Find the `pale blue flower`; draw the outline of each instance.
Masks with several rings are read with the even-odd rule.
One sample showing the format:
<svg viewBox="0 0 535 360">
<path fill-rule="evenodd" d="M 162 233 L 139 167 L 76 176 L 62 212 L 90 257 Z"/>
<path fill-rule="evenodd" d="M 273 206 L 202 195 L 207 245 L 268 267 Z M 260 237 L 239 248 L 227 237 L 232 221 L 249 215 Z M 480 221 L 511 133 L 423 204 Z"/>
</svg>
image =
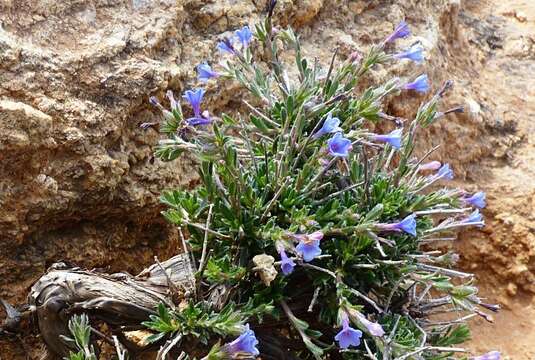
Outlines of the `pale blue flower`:
<svg viewBox="0 0 535 360">
<path fill-rule="evenodd" d="M 259 350 L 257 349 L 258 341 L 255 336 L 254 331 L 249 328 L 249 324 L 245 324 L 244 330 L 240 336 L 230 343 L 226 344 L 222 347 L 222 350 L 233 358 L 232 356 L 236 354 L 243 353 L 255 356 L 259 356 Z"/>
<path fill-rule="evenodd" d="M 220 74 L 213 70 L 212 69 L 209 64 L 205 63 L 204 63 L 197 65 L 198 80 L 202 82 L 205 82 L 213 78 L 217 78 Z"/>
<path fill-rule="evenodd" d="M 242 45 L 243 48 L 249 47 L 248 46 L 252 39 L 252 33 L 249 28 L 248 26 L 245 26 L 240 29 L 235 31 L 236 36 L 239 40 Z"/>
<path fill-rule="evenodd" d="M 470 224 L 474 223 L 476 225 L 480 227 L 484 226 L 484 221 L 482 216 L 479 211 L 479 209 L 476 209 L 475 211 L 471 213 L 468 217 L 462 220 L 461 222 L 466 224 Z"/>
<path fill-rule="evenodd" d="M 158 97 L 152 96 L 150 97 L 149 98 L 149 103 L 154 106 L 158 106 L 159 104 L 159 102 L 157 98 Z"/>
<path fill-rule="evenodd" d="M 442 165 L 435 176 L 439 179 L 444 178 L 448 180 L 452 180 L 454 176 L 453 171 L 450 167 L 449 164 L 445 164 L 443 165 Z"/>
<path fill-rule="evenodd" d="M 333 137 L 329 139 L 327 143 L 329 152 L 332 156 L 347 157 L 352 147 L 351 141 L 343 136 L 342 133 L 338 132 Z"/>
<path fill-rule="evenodd" d="M 424 74 L 419 76 L 412 82 L 406 84 L 402 87 L 406 90 L 415 90 L 415 91 L 424 93 L 428 91 L 429 89 L 429 83 L 428 78 L 426 74 Z"/>
<path fill-rule="evenodd" d="M 349 320 L 347 314 L 344 313 L 342 316 L 342 328 L 340 332 L 335 336 L 335 340 L 339 343 L 339 347 L 343 349 L 347 349 L 348 347 L 353 346 L 358 347 L 360 344 L 360 340 L 362 336 L 362 332 L 353 328 L 349 326 Z"/>
<path fill-rule="evenodd" d="M 399 24 L 391 34 L 385 39 L 385 43 L 392 42 L 400 38 L 404 38 L 410 35 L 410 30 L 408 25 L 405 21 L 401 21 Z"/>
<path fill-rule="evenodd" d="M 443 165 L 438 161 L 430 161 L 430 162 L 420 165 L 419 170 L 437 170 Z"/>
<path fill-rule="evenodd" d="M 335 133 L 343 131 L 340 127 L 340 121 L 341 120 L 336 117 L 331 117 L 333 116 L 329 113 L 321 128 L 312 136 L 315 140 L 326 134 L 333 133 Z"/>
<path fill-rule="evenodd" d="M 402 129 L 396 129 L 394 130 L 388 134 L 382 135 L 374 135 L 373 137 L 374 141 L 385 142 L 389 144 L 396 149 L 400 149 L 401 145 L 402 135 Z"/>
<path fill-rule="evenodd" d="M 420 44 L 416 44 L 412 46 L 407 50 L 403 52 L 396 54 L 393 55 L 394 58 L 399 59 L 408 59 L 413 61 L 419 63 L 423 62 L 424 59 L 423 54 L 423 48 Z"/>
<path fill-rule="evenodd" d="M 384 329 L 382 327 L 379 323 L 369 321 L 363 314 L 359 313 L 357 313 L 357 317 L 359 322 L 363 324 L 371 335 L 379 337 L 382 337 L 385 333 Z"/>
<path fill-rule="evenodd" d="M 474 206 L 481 209 L 485 207 L 486 205 L 486 200 L 485 202 L 486 195 L 485 193 L 480 191 L 476 193 L 469 197 L 463 197 L 461 200 L 466 204 Z"/>
<path fill-rule="evenodd" d="M 320 241 L 323 237 L 323 233 L 321 231 L 317 231 L 311 234 L 296 234 L 292 236 L 300 242 L 296 247 L 297 254 L 300 254 L 305 262 L 309 262 L 322 253 L 320 246 Z"/>
<path fill-rule="evenodd" d="M 500 360 L 501 358 L 501 353 L 498 351 L 492 351 L 485 354 L 478 356 L 469 358 L 471 359 L 469 360 Z"/>
<path fill-rule="evenodd" d="M 295 263 L 292 259 L 287 256 L 286 252 L 282 249 L 279 252 L 281 259 L 281 269 L 284 275 L 288 275 L 292 273 L 294 269 L 295 265 Z"/>
</svg>

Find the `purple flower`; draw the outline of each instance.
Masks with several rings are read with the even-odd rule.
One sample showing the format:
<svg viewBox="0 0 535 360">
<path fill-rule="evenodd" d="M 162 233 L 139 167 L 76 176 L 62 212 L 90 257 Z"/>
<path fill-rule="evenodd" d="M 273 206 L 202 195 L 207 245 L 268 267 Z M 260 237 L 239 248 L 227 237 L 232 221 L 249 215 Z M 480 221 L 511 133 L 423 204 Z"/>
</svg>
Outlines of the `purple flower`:
<svg viewBox="0 0 535 360">
<path fill-rule="evenodd" d="M 155 96 L 151 96 L 150 98 L 149 96 L 149 103 L 154 106 L 158 106 L 159 105 L 159 101 L 158 100 Z"/>
<path fill-rule="evenodd" d="M 323 237 L 323 233 L 321 231 L 317 231 L 311 234 L 296 234 L 292 236 L 300 242 L 296 247 L 297 254 L 300 254 L 305 262 L 310 262 L 316 257 L 320 255 L 322 251 L 320 247 L 320 241 Z"/>
<path fill-rule="evenodd" d="M 244 353 L 249 354 L 255 356 L 259 355 L 259 351 L 256 346 L 258 345 L 258 340 L 256 339 L 254 331 L 249 329 L 249 324 L 246 324 L 244 330 L 240 336 L 230 343 L 224 345 L 222 348 L 223 351 L 231 356 L 240 353 Z"/>
<path fill-rule="evenodd" d="M 485 193 L 480 191 L 476 193 L 469 197 L 464 197 L 460 199 L 466 204 L 468 204 L 476 207 L 481 209 L 485 207 L 486 205 L 485 199 L 486 197 Z"/>
<path fill-rule="evenodd" d="M 279 251 L 279 252 L 281 259 L 281 269 L 284 275 L 288 275 L 292 273 L 294 269 L 295 265 L 294 261 L 290 258 L 288 258 L 288 257 L 284 250 L 283 249 Z"/>
<path fill-rule="evenodd" d="M 347 314 L 343 313 L 342 318 L 342 330 L 335 336 L 335 340 L 339 343 L 339 347 L 343 349 L 347 349 L 348 347 L 353 346 L 358 347 L 360 344 L 360 340 L 362 336 L 362 332 L 353 328 L 349 326 L 349 320 Z"/>
<path fill-rule="evenodd" d="M 240 29 L 235 31 L 236 36 L 239 40 L 242 45 L 243 49 L 244 48 L 248 47 L 249 43 L 250 43 L 252 38 L 252 34 L 248 26 L 245 26 Z"/>
<path fill-rule="evenodd" d="M 231 40 L 227 38 L 225 38 L 217 44 L 217 49 L 223 54 L 228 54 L 232 55 L 236 54 L 236 51 L 233 45 Z"/>
<path fill-rule="evenodd" d="M 450 164 L 445 164 L 441 167 L 440 168 L 435 176 L 439 179 L 444 178 L 448 180 L 452 180 L 454 175 L 453 174 L 453 169 L 452 171 L 449 165 Z"/>
<path fill-rule="evenodd" d="M 461 222 L 466 224 L 470 224 L 474 223 L 476 225 L 480 227 L 484 226 L 484 221 L 482 215 L 480 214 L 479 209 L 476 209 L 475 211 L 471 213 L 468 217 L 462 220 L 461 221 Z"/>
<path fill-rule="evenodd" d="M 327 118 L 324 122 L 322 126 L 312 137 L 315 139 L 317 139 L 326 134 L 330 133 L 334 133 L 341 132 L 342 130 L 339 125 L 340 125 L 340 121 L 341 120 L 336 117 L 333 118 L 331 114 L 329 114 Z"/>
<path fill-rule="evenodd" d="M 379 224 L 377 225 L 380 230 L 389 231 L 401 232 L 402 231 L 414 236 L 416 236 L 416 226 L 417 224 L 415 218 L 415 214 L 411 214 L 399 222 L 390 224 Z"/>
<path fill-rule="evenodd" d="M 419 170 L 437 170 L 441 167 L 441 163 L 438 161 L 432 161 L 425 164 L 420 165 Z"/>
<path fill-rule="evenodd" d="M 469 360 L 500 360 L 501 358 L 501 353 L 498 351 L 492 351 L 485 354 L 478 356 L 469 358 L 471 359 Z"/>
<path fill-rule="evenodd" d="M 198 78 L 199 81 L 205 82 L 213 78 L 217 78 L 220 74 L 215 71 L 213 71 L 211 67 L 206 63 L 202 63 L 197 66 Z"/>
<path fill-rule="evenodd" d="M 363 314 L 359 313 L 357 315 L 358 319 L 367 329 L 371 335 L 379 337 L 382 337 L 385 333 L 382 327 L 379 323 L 372 322 L 367 319 Z"/>
<path fill-rule="evenodd" d="M 351 141 L 348 139 L 343 137 L 342 133 L 338 132 L 333 137 L 328 140 L 328 149 L 329 153 L 333 156 L 347 157 L 352 147 Z"/>
<path fill-rule="evenodd" d="M 404 38 L 410 35 L 410 30 L 408 25 L 405 21 L 401 21 L 399 24 L 391 34 L 385 39 L 385 43 L 391 42 L 397 40 L 395 39 Z"/>
<path fill-rule="evenodd" d="M 374 135 L 373 138 L 375 141 L 384 142 L 389 144 L 396 149 L 400 149 L 401 145 L 401 143 L 402 129 L 396 129 L 394 130 L 388 134 L 382 135 Z"/>
<path fill-rule="evenodd" d="M 426 74 L 424 74 L 419 76 L 412 82 L 406 84 L 402 87 L 406 90 L 415 90 L 415 91 L 424 93 L 428 91 L 429 89 L 429 85 L 428 78 Z"/>
<path fill-rule="evenodd" d="M 403 52 L 396 54 L 393 55 L 394 58 L 399 59 L 408 59 L 413 61 L 419 63 L 423 62 L 424 59 L 423 54 L 423 48 L 420 44 L 416 44 L 412 46 L 407 50 Z"/>
</svg>

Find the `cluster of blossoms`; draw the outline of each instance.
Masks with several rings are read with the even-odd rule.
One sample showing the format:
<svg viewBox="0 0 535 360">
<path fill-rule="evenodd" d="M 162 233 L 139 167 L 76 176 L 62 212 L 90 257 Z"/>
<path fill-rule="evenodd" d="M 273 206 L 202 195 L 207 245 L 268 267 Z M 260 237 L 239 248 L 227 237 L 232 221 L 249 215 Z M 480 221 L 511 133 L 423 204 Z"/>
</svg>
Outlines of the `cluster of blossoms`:
<svg viewBox="0 0 535 360">
<path fill-rule="evenodd" d="M 218 43 L 217 48 L 222 56 L 230 56 L 238 65 L 223 64 L 214 70 L 206 61 L 197 66 L 198 80 L 203 83 L 216 79 L 233 79 L 241 83 L 265 105 L 264 109 L 251 107 L 251 125 L 224 114 L 216 118 L 202 110 L 203 88 L 188 90 L 182 95 L 192 109 L 192 117 L 183 117 L 180 104 L 168 93 L 171 110 L 167 110 L 153 97 L 149 102 L 163 110 L 169 138 L 162 141 L 157 152 L 163 160 L 171 160 L 187 149 L 201 162 L 200 171 L 204 186 L 196 192 L 175 192 L 164 195 L 163 200 L 171 208 L 163 214 L 171 221 L 188 230 L 190 251 L 200 256 L 196 300 L 208 298 L 205 293 L 223 286 L 231 295 L 227 302 L 262 304 L 266 317 L 278 317 L 282 311 L 295 331 L 284 336 L 299 337 L 315 359 L 322 359 L 330 349 L 326 335 L 310 328 L 286 302 L 299 296 L 288 291 L 293 286 L 307 296 L 313 293 L 308 312 L 319 306 L 315 324 L 330 333 L 344 358 L 351 359 L 351 351 L 374 358 L 382 353 L 406 358 L 411 352 L 431 359 L 451 351 L 463 351 L 449 346 L 464 338 L 464 330 L 453 320 L 449 326 L 431 327 L 429 319 L 419 320 L 405 313 L 426 314 L 441 305 L 482 314 L 477 305 L 492 309 L 480 301 L 474 288 L 468 285 L 454 285 L 446 275 L 464 274 L 436 266 L 455 256 L 437 257 L 420 249 L 418 244 L 444 239 L 437 235 L 467 226 L 484 226 L 479 209 L 485 208 L 485 193 L 470 194 L 460 190 L 430 190 L 441 182 L 453 179 L 453 172 L 449 165 L 434 161 L 423 163 L 411 157 L 415 132 L 456 109 L 440 113 L 436 109 L 442 90 L 421 108 L 409 128 L 399 127 L 385 134 L 368 133 L 363 128 L 364 122 L 387 117 L 380 110 L 380 101 L 389 94 L 403 91 L 430 92 L 428 75 L 423 74 L 406 83 L 396 79 L 367 93 L 368 98 L 348 99 L 347 95 L 362 75 L 374 64 L 405 59 L 417 63 L 424 62 L 424 48 L 418 43 L 399 53 L 385 54 L 384 47 L 410 35 L 409 27 L 404 21 L 378 46 L 358 62 L 351 58 L 326 80 L 302 58 L 297 37 L 291 30 L 274 32 L 271 22 L 272 8 L 265 23 L 257 25 L 255 35 L 246 25 Z M 262 330 L 262 321 L 251 321 L 251 309 L 244 307 L 241 317 L 231 325 L 242 328 L 242 334 L 230 343 L 214 345 L 205 359 L 254 359 L 269 348 L 259 342 L 249 324 Z M 301 82 L 293 85 L 278 59 L 279 41 L 294 47 Z M 253 62 L 250 44 L 257 38 L 271 55 L 271 73 L 266 74 Z M 492 352 L 472 359 L 499 359 L 499 353 Z M 443 298 L 432 299 L 432 289 L 447 293 Z M 194 137 L 183 137 L 183 128 L 190 128 Z M 280 89 L 282 99 L 275 95 L 273 88 Z M 280 303 L 280 310 L 275 310 L 274 302 Z M 438 225 L 432 225 L 438 215 Z"/>
</svg>

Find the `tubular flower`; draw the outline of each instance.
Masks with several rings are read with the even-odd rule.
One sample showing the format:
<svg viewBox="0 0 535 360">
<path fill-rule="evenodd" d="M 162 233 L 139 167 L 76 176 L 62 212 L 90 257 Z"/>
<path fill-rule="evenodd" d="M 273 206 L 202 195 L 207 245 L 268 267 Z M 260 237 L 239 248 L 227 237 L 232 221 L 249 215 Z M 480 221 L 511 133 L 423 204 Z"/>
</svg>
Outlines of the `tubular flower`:
<svg viewBox="0 0 535 360">
<path fill-rule="evenodd" d="M 149 98 L 149 103 L 154 106 L 158 106 L 159 104 L 159 102 L 157 98 L 158 97 L 152 96 L 150 97 Z"/>
<path fill-rule="evenodd" d="M 454 176 L 453 174 L 453 170 L 450 168 L 449 164 L 445 164 L 441 167 L 440 168 L 435 176 L 437 179 L 441 179 L 444 178 L 448 180 L 452 180 Z"/>
<path fill-rule="evenodd" d="M 399 222 L 390 224 L 379 224 L 377 225 L 380 230 L 386 231 L 405 232 L 413 236 L 416 236 L 416 226 L 417 224 L 415 218 L 415 214 L 411 214 Z"/>
<path fill-rule="evenodd" d="M 480 227 L 484 226 L 484 221 L 482 216 L 479 211 L 479 209 L 476 209 L 475 211 L 471 213 L 468 217 L 460 221 L 465 224 L 472 224 L 476 225 Z"/>
<path fill-rule="evenodd" d="M 437 170 L 443 165 L 438 161 L 432 161 L 425 164 L 420 165 L 419 170 Z"/>
<path fill-rule="evenodd" d="M 382 327 L 379 323 L 369 321 L 363 314 L 359 313 L 357 315 L 358 321 L 364 325 L 371 335 L 379 337 L 382 337 L 385 333 Z"/>
<path fill-rule="evenodd" d="M 408 59 L 413 61 L 419 63 L 423 62 L 424 59 L 423 54 L 423 48 L 420 44 L 416 44 L 412 46 L 407 50 L 393 55 L 394 58 L 399 59 Z"/>
<path fill-rule="evenodd" d="M 342 130 L 339 125 L 340 125 L 340 119 L 329 114 L 327 118 L 324 122 L 322 126 L 312 137 L 315 139 L 317 139 L 326 134 L 330 133 L 334 133 L 341 132 Z"/>
<path fill-rule="evenodd" d="M 252 39 L 252 33 L 249 28 L 248 26 L 245 26 L 240 29 L 235 31 L 236 36 L 239 40 L 243 48 L 249 47 L 248 46 Z"/>
<path fill-rule="evenodd" d="M 500 360 L 501 358 L 501 353 L 498 351 L 492 351 L 485 354 L 478 356 L 469 358 L 471 359 L 469 360 Z"/>
<path fill-rule="evenodd" d="M 201 88 L 193 90 L 187 90 L 184 95 L 183 98 L 187 100 L 190 104 L 192 108 L 194 113 L 193 117 L 187 119 L 188 124 L 192 126 L 205 125 L 211 123 L 211 119 L 207 116 L 202 116 L 200 107 L 205 91 Z"/>
<path fill-rule="evenodd" d="M 206 63 L 202 63 L 197 66 L 198 80 L 204 82 L 208 81 L 208 80 L 213 78 L 217 78 L 220 74 L 215 71 L 213 71 L 211 67 Z"/>
<path fill-rule="evenodd" d="M 485 193 L 480 191 L 476 193 L 469 197 L 464 197 L 460 199 L 466 204 L 482 209 L 486 206 L 486 200 L 485 202 L 486 195 Z"/>
<path fill-rule="evenodd" d="M 335 336 L 335 340 L 339 343 L 339 347 L 343 349 L 347 349 L 348 347 L 353 346 L 358 347 L 360 344 L 360 340 L 362 336 L 362 332 L 353 328 L 349 326 L 349 319 L 345 312 L 342 316 L 342 330 Z"/>
<path fill-rule="evenodd" d="M 330 155 L 335 156 L 343 157 L 347 157 L 352 147 L 351 141 L 343 136 L 342 133 L 338 132 L 333 137 L 329 139 L 327 144 Z"/>
<path fill-rule="evenodd" d="M 240 336 L 233 341 L 223 346 L 222 349 L 231 359 L 235 359 L 234 355 L 251 355 L 255 356 L 259 355 L 259 350 L 257 349 L 258 341 L 255 336 L 254 331 L 249 328 L 249 324 L 246 324 L 244 330 Z"/>
<path fill-rule="evenodd" d="M 232 55 L 236 54 L 236 50 L 233 45 L 231 40 L 227 38 L 225 38 L 217 44 L 217 49 L 223 54 L 228 54 Z"/>
<path fill-rule="evenodd" d="M 396 149 L 400 149 L 401 145 L 401 143 L 402 129 L 396 129 L 394 130 L 388 134 L 382 135 L 374 135 L 373 138 L 375 141 L 384 142 L 389 144 Z"/>
<path fill-rule="evenodd" d="M 287 256 L 286 252 L 282 249 L 279 252 L 281 259 L 281 269 L 284 275 L 288 275 L 292 273 L 294 269 L 295 265 L 295 263 L 292 259 Z"/>
<path fill-rule="evenodd" d="M 178 104 L 174 97 L 173 91 L 169 90 L 166 93 L 167 99 L 168 97 L 170 104 L 172 110 L 177 110 L 178 108 Z"/>
<path fill-rule="evenodd" d="M 428 76 L 425 74 L 419 76 L 412 82 L 406 84 L 402 87 L 406 90 L 414 90 L 418 92 L 424 93 L 428 91 L 429 89 L 429 85 Z"/>
<path fill-rule="evenodd" d="M 300 242 L 296 247 L 297 254 L 300 254 L 305 262 L 309 262 L 321 254 L 320 241 L 323 237 L 323 233 L 321 231 L 317 231 L 311 234 L 296 234 L 292 236 Z"/>
<path fill-rule="evenodd" d="M 405 21 L 401 21 L 392 33 L 386 38 L 384 42 L 387 43 L 392 42 L 400 38 L 404 38 L 410 35 L 410 29 L 408 25 Z"/>
</svg>

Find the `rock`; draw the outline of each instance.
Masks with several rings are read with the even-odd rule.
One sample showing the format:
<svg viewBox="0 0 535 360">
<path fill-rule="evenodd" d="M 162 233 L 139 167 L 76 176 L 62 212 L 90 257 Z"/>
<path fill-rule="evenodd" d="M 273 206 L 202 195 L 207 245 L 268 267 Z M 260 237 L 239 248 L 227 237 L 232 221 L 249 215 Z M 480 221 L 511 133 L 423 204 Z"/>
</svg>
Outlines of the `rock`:
<svg viewBox="0 0 535 360">
<path fill-rule="evenodd" d="M 159 114 L 148 105 L 148 96 L 155 95 L 162 101 L 168 88 L 178 94 L 195 85 L 195 66 L 205 59 L 216 65 L 221 59 L 214 44 L 240 26 L 253 23 L 263 16 L 266 1 L 226 0 L 219 1 L 175 0 L 92 1 L 88 0 L 8 0 L 0 3 L 0 234 L 0 295 L 15 303 L 24 300 L 26 288 L 38 278 L 52 262 L 63 259 L 84 267 L 134 272 L 153 261 L 154 254 L 165 259 L 178 251 L 176 230 L 165 222 L 160 215 L 159 192 L 165 188 L 194 186 L 197 178 L 189 169 L 193 161 L 185 156 L 170 164 L 153 159 L 152 150 L 159 137 L 157 131 L 140 129 L 139 124 L 159 121 Z M 407 0 L 381 3 L 353 0 L 348 8 L 344 3 L 320 0 L 280 0 L 274 17 L 278 27 L 292 25 L 302 38 L 304 54 L 327 65 L 335 48 L 340 47 L 340 59 L 356 50 L 363 51 L 389 34 L 400 20 L 409 19 L 415 37 L 399 41 L 390 51 L 399 51 L 409 46 L 416 37 L 425 45 L 429 62 L 419 66 L 405 62 L 395 63 L 390 73 L 381 66 L 362 82 L 362 88 L 397 75 L 407 79 L 417 72 L 428 72 L 435 90 L 447 77 L 448 60 L 468 45 L 458 20 L 460 8 L 458 1 L 433 0 L 426 2 Z M 447 121 L 437 123 L 421 136 L 421 152 L 438 143 L 437 134 L 445 145 L 434 155 L 440 160 L 447 157 L 461 179 L 467 172 L 467 163 L 478 161 L 493 149 L 465 140 L 478 138 L 486 133 L 487 118 L 483 109 L 478 123 L 465 114 L 450 115 Z M 205 102 L 210 114 L 239 110 L 241 92 L 234 83 L 209 87 Z M 389 98 L 388 112 L 411 119 L 424 96 L 402 95 Z M 448 98 L 445 107 L 461 104 L 464 98 L 478 98 L 461 84 Z M 454 66 L 472 68 L 469 58 L 463 56 Z M 413 21 L 415 14 L 426 14 L 425 21 Z M 461 71 L 460 80 L 470 77 Z"/>
</svg>

